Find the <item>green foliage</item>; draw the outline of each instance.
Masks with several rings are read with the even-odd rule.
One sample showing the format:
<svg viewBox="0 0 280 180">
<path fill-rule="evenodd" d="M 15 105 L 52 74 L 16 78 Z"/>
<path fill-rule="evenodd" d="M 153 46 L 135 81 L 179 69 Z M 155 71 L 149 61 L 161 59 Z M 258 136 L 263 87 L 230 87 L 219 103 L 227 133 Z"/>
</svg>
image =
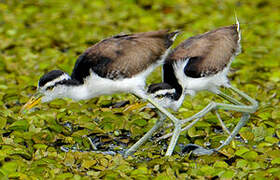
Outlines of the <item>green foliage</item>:
<svg viewBox="0 0 280 180">
<path fill-rule="evenodd" d="M 240 1 L 235 0 L 219 1 L 213 0 L 207 1 L 159 0 L 155 1 L 143 0 L 104 1 L 100 0 L 88 1 L 63 1 L 45 0 L 35 1 L 1 0 L 0 5 L 0 148 L 0 179 L 115 179 L 119 178 L 124 179 L 211 179 L 217 177 L 224 179 L 277 179 L 280 175 L 280 155 L 279 151 L 280 123 L 279 87 L 280 77 L 280 63 L 279 59 L 280 49 L 279 2 L 272 0 Z M 124 32 L 137 32 L 161 29 L 182 29 L 182 33 L 176 40 L 175 45 L 189 37 L 219 27 L 235 23 L 235 10 L 241 24 L 243 53 L 236 57 L 232 65 L 233 72 L 230 76 L 232 84 L 259 101 L 260 106 L 257 112 L 253 114 L 245 127 L 241 129 L 240 136 L 244 141 L 235 140 L 218 154 L 208 156 L 194 157 L 190 154 L 182 154 L 178 145 L 173 157 L 163 157 L 166 147 L 166 140 L 159 143 L 148 141 L 133 157 L 123 158 L 119 153 L 115 155 L 96 153 L 88 137 L 99 139 L 101 143 L 101 151 L 106 152 L 109 146 L 115 152 L 121 152 L 136 141 L 151 128 L 158 118 L 155 112 L 149 109 L 141 110 L 125 111 L 129 105 L 119 108 L 111 108 L 110 104 L 126 100 L 133 104 L 139 100 L 128 94 L 120 94 L 98 97 L 88 101 L 74 102 L 70 100 L 57 100 L 40 106 L 32 112 L 25 114 L 19 114 L 20 108 L 36 90 L 37 81 L 42 74 L 53 69 L 61 69 L 70 73 L 78 56 L 88 47 L 107 37 Z M 210 113 L 189 130 L 180 135 L 179 144 L 195 143 L 204 146 L 207 141 L 211 148 L 219 146 L 226 137 L 225 133 L 217 133 L 213 130 L 220 124 L 214 115 Z M 202 92 L 193 98 L 187 97 L 182 107 L 176 115 L 180 118 L 187 117 L 202 109 L 211 101 L 222 101 L 208 92 Z M 241 117 L 238 112 L 220 112 L 229 130 L 233 128 Z M 160 67 L 148 79 L 148 84 L 161 81 Z"/>
</svg>

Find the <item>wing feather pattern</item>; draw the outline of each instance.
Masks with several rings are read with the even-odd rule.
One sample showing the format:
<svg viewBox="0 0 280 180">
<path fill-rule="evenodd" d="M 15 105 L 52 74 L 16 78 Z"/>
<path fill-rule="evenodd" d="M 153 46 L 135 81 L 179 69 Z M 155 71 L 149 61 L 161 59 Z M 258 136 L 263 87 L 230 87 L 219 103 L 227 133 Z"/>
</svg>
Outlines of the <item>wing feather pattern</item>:
<svg viewBox="0 0 280 180">
<path fill-rule="evenodd" d="M 183 42 L 177 46 L 167 59 L 165 63 L 174 63 L 179 60 L 189 59 L 188 63 L 184 70 L 185 74 L 190 77 L 197 78 L 212 75 L 217 73 L 225 68 L 234 56 L 238 54 L 240 50 L 239 38 L 238 25 L 228 26 L 219 28 L 200 35 L 195 36 L 191 37 Z"/>
<path fill-rule="evenodd" d="M 129 78 L 145 70 L 152 64 L 156 63 L 168 48 L 172 45 L 173 41 L 172 38 L 179 32 L 172 32 L 170 33 L 166 30 L 162 30 L 158 31 L 133 34 L 121 35 L 114 36 L 110 38 L 105 39 L 89 48 L 77 59 L 75 66 L 72 73 L 71 78 L 78 80 L 79 82 L 83 82 L 83 79 L 89 75 L 90 69 L 101 77 L 112 79 Z"/>
</svg>

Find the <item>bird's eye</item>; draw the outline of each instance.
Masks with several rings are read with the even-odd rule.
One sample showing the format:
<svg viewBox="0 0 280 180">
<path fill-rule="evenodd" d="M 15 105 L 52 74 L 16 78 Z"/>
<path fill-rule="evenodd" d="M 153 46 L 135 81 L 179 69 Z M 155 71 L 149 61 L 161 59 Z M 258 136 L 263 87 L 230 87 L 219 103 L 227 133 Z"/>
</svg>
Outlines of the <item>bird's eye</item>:
<svg viewBox="0 0 280 180">
<path fill-rule="evenodd" d="M 47 90 L 51 90 L 55 87 L 54 86 L 50 86 L 45 89 Z"/>
<path fill-rule="evenodd" d="M 156 95 L 156 98 L 161 98 L 166 97 L 162 94 L 158 94 L 160 95 Z"/>
</svg>

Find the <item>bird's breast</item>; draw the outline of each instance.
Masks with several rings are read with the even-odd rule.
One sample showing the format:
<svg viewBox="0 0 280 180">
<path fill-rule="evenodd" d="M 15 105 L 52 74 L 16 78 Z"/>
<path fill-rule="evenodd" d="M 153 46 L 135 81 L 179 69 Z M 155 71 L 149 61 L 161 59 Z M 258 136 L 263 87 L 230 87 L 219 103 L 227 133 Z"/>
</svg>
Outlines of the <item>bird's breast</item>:
<svg viewBox="0 0 280 180">
<path fill-rule="evenodd" d="M 136 88 L 137 89 L 145 86 L 145 79 L 141 77 L 138 76 L 130 78 L 116 79 L 110 79 L 101 77 L 94 73 L 91 73 L 90 77 L 88 77 L 85 81 L 85 86 L 88 92 L 91 97 L 95 97 L 100 95 L 127 92 L 134 92 Z"/>
</svg>

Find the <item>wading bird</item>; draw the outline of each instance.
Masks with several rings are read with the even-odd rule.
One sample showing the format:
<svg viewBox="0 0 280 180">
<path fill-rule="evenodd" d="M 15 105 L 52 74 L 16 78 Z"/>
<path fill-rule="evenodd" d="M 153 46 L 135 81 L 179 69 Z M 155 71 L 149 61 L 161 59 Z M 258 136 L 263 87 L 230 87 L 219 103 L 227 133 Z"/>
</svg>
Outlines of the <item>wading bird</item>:
<svg viewBox="0 0 280 180">
<path fill-rule="evenodd" d="M 150 97 L 146 95 L 145 86 L 146 77 L 159 65 L 163 63 L 169 52 L 170 48 L 179 32 L 169 32 L 166 30 L 159 30 L 161 31 L 148 32 L 124 35 L 117 35 L 103 40 L 89 48 L 77 59 L 75 66 L 72 72 L 71 76 L 60 70 L 54 70 L 47 73 L 40 78 L 38 85 L 37 93 L 23 106 L 22 111 L 33 107 L 40 102 L 48 102 L 58 98 L 68 97 L 74 100 L 83 100 L 106 94 L 110 94 L 122 92 L 131 93 L 138 97 L 146 100 L 152 104 L 175 123 L 180 122 L 174 116 L 155 102 Z"/>
<path fill-rule="evenodd" d="M 202 148 L 198 148 L 197 154 L 210 154 L 220 149 L 231 142 L 231 141 L 248 120 L 250 116 L 249 113 L 254 113 L 258 107 L 258 103 L 253 99 L 233 86 L 231 86 L 227 77 L 231 64 L 235 56 L 239 54 L 241 50 L 240 39 L 241 41 L 241 34 L 238 20 L 235 25 L 223 27 L 213 30 L 203 34 L 194 36 L 189 38 L 177 46 L 166 59 L 163 68 L 163 82 L 161 83 L 149 85 L 148 93 L 157 103 L 166 108 L 170 108 L 176 111 L 182 104 L 186 94 L 194 96 L 196 92 L 206 90 L 218 95 L 234 104 L 225 104 L 212 102 L 207 106 L 203 110 L 191 117 L 176 123 L 173 133 L 167 134 L 164 138 L 172 136 L 166 155 L 168 156 L 172 154 L 178 138 L 181 132 L 190 128 L 203 116 L 210 111 L 215 111 L 216 114 L 223 128 L 229 133 L 229 137 L 224 142 L 221 146 L 216 149 L 207 150 Z M 217 111 L 218 109 L 231 110 L 242 112 L 243 114 L 241 119 L 237 125 L 231 133 L 227 130 Z M 235 99 L 219 90 L 220 85 L 228 88 L 242 97 L 249 101 L 253 105 L 247 106 Z M 143 136 L 143 140 L 147 140 L 150 135 L 159 128 L 163 121 L 158 121 L 154 126 L 147 134 Z M 189 125 L 182 129 L 182 125 L 193 120 Z M 140 145 L 144 142 L 139 143 L 135 145 Z M 134 150 L 139 147 L 134 147 Z"/>
</svg>

